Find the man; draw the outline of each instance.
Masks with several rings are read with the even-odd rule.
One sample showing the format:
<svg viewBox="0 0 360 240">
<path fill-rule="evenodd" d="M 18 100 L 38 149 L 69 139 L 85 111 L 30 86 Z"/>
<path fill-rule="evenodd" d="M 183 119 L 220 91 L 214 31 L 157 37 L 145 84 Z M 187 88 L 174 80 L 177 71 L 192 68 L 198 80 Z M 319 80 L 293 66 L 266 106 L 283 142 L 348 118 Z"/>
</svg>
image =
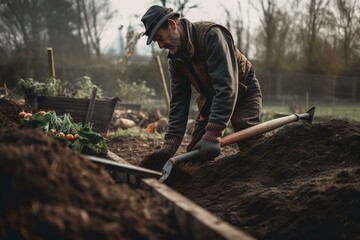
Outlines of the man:
<svg viewBox="0 0 360 240">
<path fill-rule="evenodd" d="M 141 162 L 140 166 L 160 170 L 166 161 L 175 154 L 181 143 L 186 130 L 191 96 L 191 85 L 200 93 L 196 101 L 199 109 L 191 141 L 187 147 L 187 152 L 199 148 L 200 154 L 199 161 L 212 160 L 221 154 L 220 141 L 226 127 L 230 121 L 235 132 L 260 123 L 259 117 L 262 104 L 262 97 L 259 83 L 255 76 L 253 68 L 249 61 L 235 46 L 231 33 L 224 27 L 218 24 L 204 21 L 193 23 L 184 18 L 180 19 L 180 15 L 169 8 L 154 5 L 150 7 L 141 20 L 145 27 L 144 35 L 148 36 L 147 41 L 148 46 L 152 41 L 157 42 L 160 49 L 165 49 L 169 51 L 168 56 L 171 96 L 168 128 L 165 135 L 165 141 L 160 151 L 151 154 Z M 241 150 L 242 146 L 240 142 L 238 145 Z"/>
</svg>

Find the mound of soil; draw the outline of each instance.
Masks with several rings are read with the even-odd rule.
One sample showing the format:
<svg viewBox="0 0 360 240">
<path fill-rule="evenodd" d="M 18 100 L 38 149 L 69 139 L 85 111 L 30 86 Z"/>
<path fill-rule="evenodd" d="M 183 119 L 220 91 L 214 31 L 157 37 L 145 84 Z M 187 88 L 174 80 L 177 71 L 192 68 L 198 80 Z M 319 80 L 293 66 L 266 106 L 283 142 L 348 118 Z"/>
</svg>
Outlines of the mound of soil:
<svg viewBox="0 0 360 240">
<path fill-rule="evenodd" d="M 139 189 L 134 189 L 125 184 L 119 184 L 114 181 L 107 172 L 82 156 L 44 134 L 41 130 L 27 129 L 21 129 L 16 127 L 18 107 L 10 106 L 14 103 L 8 101 L 7 104 L 2 104 L 0 116 L 6 115 L 6 124 L 2 121 L 0 126 L 13 126 L 9 128 L 0 127 L 0 239 L 179 239 L 181 236 L 172 213 L 150 194 Z M 8 114 L 7 109 L 15 108 L 16 112 Z"/>
<path fill-rule="evenodd" d="M 17 114 L 22 111 L 30 112 L 31 111 L 31 107 L 29 105 L 25 105 L 19 104 L 11 100 L 6 99 L 4 98 L 0 98 L 0 128 L 7 128 L 11 127 L 16 126 L 20 123 L 19 118 Z"/>
<path fill-rule="evenodd" d="M 357 239 L 360 234 L 360 124 L 336 119 L 330 121 L 308 124 L 301 122 L 293 123 L 282 128 L 267 137 L 260 143 L 249 149 L 239 152 L 230 148 L 224 148 L 221 157 L 201 165 L 195 162 L 191 162 L 178 166 L 187 174 L 180 175 L 173 169 L 172 174 L 176 174 L 176 182 L 172 179 L 170 186 L 219 217 L 259 239 Z M 112 139 L 109 144 L 111 150 L 116 152 L 125 159 L 137 164 L 148 154 L 159 149 L 162 141 L 143 138 L 131 138 Z M 185 151 L 186 146 L 183 142 L 177 154 Z"/>
<path fill-rule="evenodd" d="M 246 151 L 203 165 L 196 165 L 188 163 L 183 166 L 192 177 L 187 179 L 179 179 L 172 187 L 179 192 L 185 195 L 224 220 L 244 230 L 259 239 L 357 239 L 360 235 L 360 124 L 353 124 L 346 121 L 334 120 L 328 122 L 311 124 L 294 124 L 286 126 L 263 142 Z"/>
</svg>

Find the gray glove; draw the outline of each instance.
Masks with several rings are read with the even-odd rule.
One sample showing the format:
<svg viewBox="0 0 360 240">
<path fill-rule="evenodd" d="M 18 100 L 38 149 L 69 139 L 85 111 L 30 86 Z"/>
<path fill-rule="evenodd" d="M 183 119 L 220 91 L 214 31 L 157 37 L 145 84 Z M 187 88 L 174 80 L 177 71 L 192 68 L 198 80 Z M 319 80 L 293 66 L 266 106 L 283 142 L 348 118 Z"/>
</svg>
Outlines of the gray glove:
<svg viewBox="0 0 360 240">
<path fill-rule="evenodd" d="M 225 126 L 216 123 L 210 122 L 209 122 L 205 129 L 205 133 L 202 138 L 194 147 L 194 149 L 199 149 L 200 151 L 200 161 L 202 162 L 213 159 L 220 155 L 221 151 L 221 145 L 220 147 L 221 137 L 225 128 Z"/>
<path fill-rule="evenodd" d="M 194 149 L 199 149 L 200 151 L 200 161 L 203 162 L 214 159 L 215 158 L 220 155 L 221 151 L 220 146 L 220 142 L 214 142 L 203 139 L 201 139 L 194 147 Z"/>
</svg>

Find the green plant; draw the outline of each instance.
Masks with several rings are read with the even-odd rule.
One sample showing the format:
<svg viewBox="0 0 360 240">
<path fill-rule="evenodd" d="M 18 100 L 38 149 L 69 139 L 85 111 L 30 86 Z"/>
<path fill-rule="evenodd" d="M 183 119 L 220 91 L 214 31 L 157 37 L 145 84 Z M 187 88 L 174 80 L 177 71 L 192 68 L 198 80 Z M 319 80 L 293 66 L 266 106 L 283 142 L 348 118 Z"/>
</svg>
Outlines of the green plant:
<svg viewBox="0 0 360 240">
<path fill-rule="evenodd" d="M 135 83 L 137 82 L 132 82 L 131 84 L 121 80 L 118 80 L 118 86 L 120 90 L 120 94 L 119 94 L 121 99 L 128 102 L 134 102 L 142 104 L 149 103 L 150 103 L 151 99 L 151 98 L 156 96 L 155 90 L 146 86 L 146 81 L 143 81 L 139 84 Z"/>
<path fill-rule="evenodd" d="M 105 140 L 99 133 L 93 132 L 91 123 L 84 124 L 80 123 L 74 123 L 72 118 L 69 114 L 65 114 L 58 117 L 54 111 L 50 111 L 48 112 L 40 112 L 36 114 L 32 114 L 30 117 L 21 119 L 21 124 L 26 127 L 43 129 L 48 135 L 66 144 L 71 148 L 75 150 L 84 154 L 97 155 L 107 155 L 107 145 Z M 74 138 L 67 138 L 66 135 L 79 136 Z"/>
<path fill-rule="evenodd" d="M 32 78 L 24 79 L 20 78 L 13 92 L 15 94 L 24 97 L 27 104 L 31 104 L 35 101 L 36 97 L 40 95 L 57 96 L 63 96 L 85 98 L 90 98 L 92 91 L 94 85 L 91 80 L 89 76 L 84 76 L 74 80 L 74 83 L 70 83 L 66 81 L 61 81 L 60 79 L 52 78 L 47 78 L 42 82 L 36 81 Z M 96 85 L 97 89 L 97 97 L 101 98 L 102 94 L 102 89 Z"/>
<path fill-rule="evenodd" d="M 102 95 L 102 90 L 100 87 L 93 84 L 90 77 L 86 76 L 85 76 L 75 79 L 74 88 L 76 89 L 76 93 L 73 95 L 76 97 L 83 98 L 87 98 L 91 95 L 93 87 L 94 86 L 98 87 L 97 88 L 97 97 L 101 97 Z"/>
<path fill-rule="evenodd" d="M 42 94 L 46 94 L 47 90 L 47 88 L 46 83 L 36 81 L 31 78 L 25 79 L 20 78 L 17 84 L 17 85 L 13 91 L 14 94 L 24 97 L 26 103 L 29 104 L 33 103 L 37 96 Z"/>
</svg>

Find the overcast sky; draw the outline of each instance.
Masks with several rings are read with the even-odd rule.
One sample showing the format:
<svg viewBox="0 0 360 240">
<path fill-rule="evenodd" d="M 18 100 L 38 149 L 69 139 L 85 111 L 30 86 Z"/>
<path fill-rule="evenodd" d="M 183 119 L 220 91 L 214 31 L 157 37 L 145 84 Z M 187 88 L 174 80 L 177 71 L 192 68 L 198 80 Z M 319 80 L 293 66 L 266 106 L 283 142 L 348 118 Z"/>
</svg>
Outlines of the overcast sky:
<svg viewBox="0 0 360 240">
<path fill-rule="evenodd" d="M 108 24 L 107 31 L 103 34 L 102 43 L 103 48 L 107 49 L 113 45 L 119 33 L 118 28 L 120 25 L 124 25 L 124 35 L 129 24 L 136 27 L 141 31 L 143 30 L 143 26 L 141 20 L 142 15 L 146 12 L 151 5 L 158 4 L 158 6 L 160 1 L 152 0 L 111 0 L 114 8 L 117 12 L 117 16 Z M 225 9 L 230 10 L 234 20 L 239 11 L 238 0 L 209 0 L 205 1 L 193 0 L 189 4 L 197 4 L 198 8 L 187 11 L 185 17 L 191 21 L 207 20 L 216 22 L 224 25 L 226 20 Z M 150 51 L 150 47 L 145 45 L 146 37 L 142 37 L 138 43 L 138 50 L 142 52 Z M 251 7 L 251 14 L 250 16 L 252 20 L 251 27 L 255 27 L 258 22 L 258 16 Z M 248 13 L 248 1 L 241 0 L 241 4 L 242 11 L 244 16 Z M 248 16 L 244 17 L 244 19 L 246 27 Z"/>
</svg>

